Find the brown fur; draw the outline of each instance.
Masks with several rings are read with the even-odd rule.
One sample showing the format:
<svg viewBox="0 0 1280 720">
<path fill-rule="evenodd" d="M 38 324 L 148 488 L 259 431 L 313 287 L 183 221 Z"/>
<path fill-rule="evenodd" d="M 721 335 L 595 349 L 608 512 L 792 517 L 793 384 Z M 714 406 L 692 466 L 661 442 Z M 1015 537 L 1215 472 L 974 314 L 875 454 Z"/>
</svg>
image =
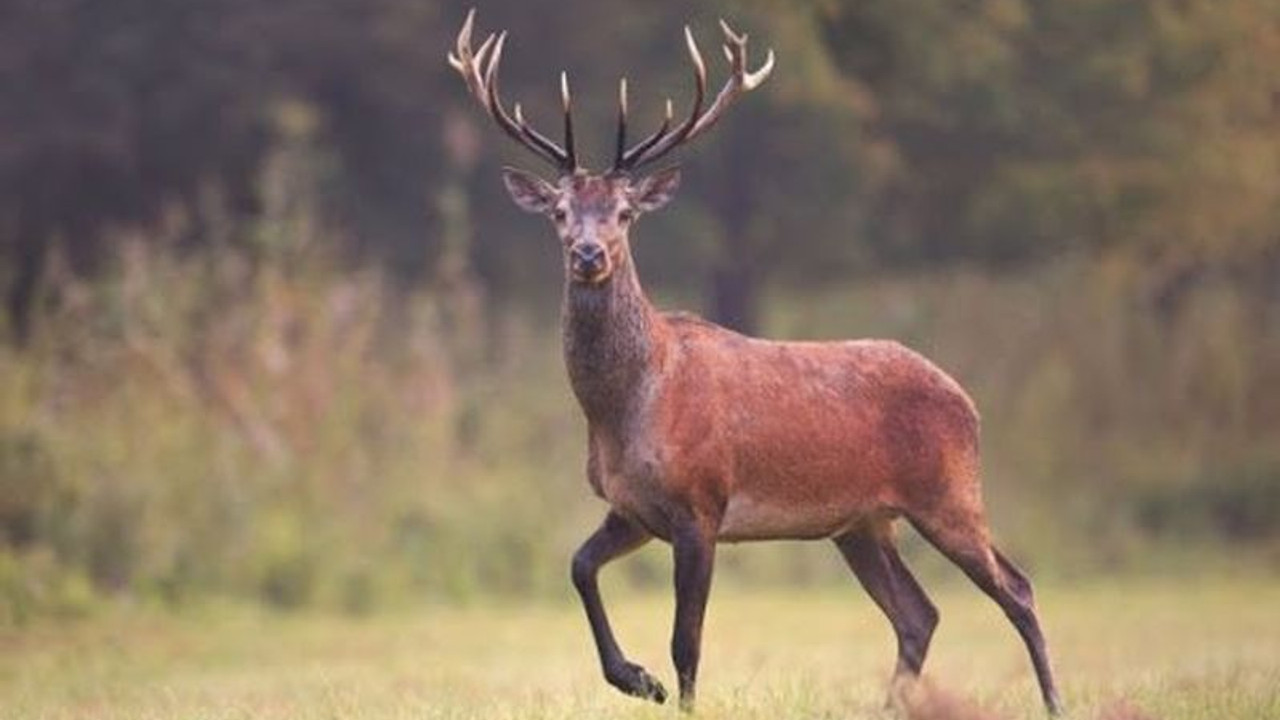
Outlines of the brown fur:
<svg viewBox="0 0 1280 720">
<path fill-rule="evenodd" d="M 686 503 L 717 530 L 721 540 L 832 537 L 873 519 L 897 517 L 906 509 L 945 509 L 951 518 L 981 517 L 977 491 L 977 417 L 972 404 L 957 384 L 921 356 L 889 340 L 837 343 L 782 343 L 746 338 L 705 323 L 659 313 L 649 327 L 654 376 L 643 379 L 647 402 L 637 402 L 621 433 L 600 446 L 620 449 L 597 459 L 602 472 L 624 479 L 651 473 L 640 482 L 654 485 L 653 492 L 640 499 L 625 489 L 604 496 L 615 508 L 661 537 L 669 536 L 662 518 L 669 503 Z M 626 461 L 637 456 L 645 457 L 639 473 Z"/>
<path fill-rule="evenodd" d="M 624 229 L 609 221 L 626 196 L 627 185 L 617 179 L 577 175 L 561 182 L 567 248 L 586 235 L 606 245 L 611 262 L 610 275 L 600 283 L 567 282 L 564 316 L 566 362 L 573 388 L 590 423 L 591 485 L 618 511 L 663 538 L 669 537 L 667 517 L 678 510 L 692 513 L 726 540 L 831 537 L 868 522 L 899 517 L 905 511 L 942 518 L 946 526 L 961 524 L 985 543 L 978 479 L 978 416 L 973 404 L 958 383 L 920 355 L 892 341 L 774 342 L 746 337 L 685 313 L 661 313 L 652 307 L 640 287 Z"/>
</svg>

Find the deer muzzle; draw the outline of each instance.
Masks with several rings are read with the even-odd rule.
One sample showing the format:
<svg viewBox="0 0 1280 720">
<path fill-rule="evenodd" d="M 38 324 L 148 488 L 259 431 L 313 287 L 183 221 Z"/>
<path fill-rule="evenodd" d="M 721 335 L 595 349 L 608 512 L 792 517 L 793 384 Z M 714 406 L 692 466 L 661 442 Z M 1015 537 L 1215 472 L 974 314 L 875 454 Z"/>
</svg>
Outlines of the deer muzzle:
<svg viewBox="0 0 1280 720">
<path fill-rule="evenodd" d="M 571 271 L 576 279 L 590 283 L 597 283 L 602 281 L 608 276 L 609 268 L 608 254 L 604 246 L 598 243 L 579 243 L 571 249 L 569 255 Z"/>
</svg>

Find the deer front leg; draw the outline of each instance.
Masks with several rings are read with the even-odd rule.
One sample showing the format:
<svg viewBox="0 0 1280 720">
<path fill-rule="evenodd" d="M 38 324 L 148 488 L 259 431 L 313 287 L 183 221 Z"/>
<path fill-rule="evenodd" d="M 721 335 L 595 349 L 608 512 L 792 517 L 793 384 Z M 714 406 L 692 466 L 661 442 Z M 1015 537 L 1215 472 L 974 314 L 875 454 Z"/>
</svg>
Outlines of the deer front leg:
<svg viewBox="0 0 1280 720">
<path fill-rule="evenodd" d="M 696 678 L 700 654 L 701 634 L 713 571 L 715 548 L 714 533 L 695 521 L 672 528 L 675 574 L 676 612 L 671 650 L 678 677 L 681 709 L 686 712 L 692 712 L 696 693 Z"/>
<path fill-rule="evenodd" d="M 617 644 L 599 594 L 597 575 L 601 566 L 638 548 L 650 540 L 649 532 L 611 511 L 601 525 L 584 543 L 574 555 L 571 572 L 574 585 L 579 594 L 591 628 L 605 678 L 612 685 L 626 694 L 663 703 L 668 694 L 662 684 L 640 666 L 627 660 Z"/>
</svg>

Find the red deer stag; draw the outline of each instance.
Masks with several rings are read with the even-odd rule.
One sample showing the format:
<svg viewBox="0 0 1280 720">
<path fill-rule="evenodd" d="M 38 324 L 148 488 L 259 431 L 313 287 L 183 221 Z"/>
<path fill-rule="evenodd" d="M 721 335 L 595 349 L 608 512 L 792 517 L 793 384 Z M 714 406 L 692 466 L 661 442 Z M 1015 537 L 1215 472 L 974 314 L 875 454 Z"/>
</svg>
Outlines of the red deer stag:
<svg viewBox="0 0 1280 720">
<path fill-rule="evenodd" d="M 498 73 L 507 33 L 492 35 L 472 49 L 473 12 L 467 16 L 449 60 L 478 102 L 506 134 L 558 169 L 555 183 L 514 168 L 504 169 L 504 183 L 518 207 L 551 220 L 564 251 L 563 347 L 570 383 L 588 421 L 587 481 L 611 510 L 573 557 L 572 578 L 586 611 L 606 680 L 625 693 L 663 703 L 667 691 L 649 672 L 625 658 L 612 632 L 596 585 L 599 568 L 658 537 L 673 545 L 676 606 L 671 652 L 677 672 L 682 709 L 691 709 L 716 542 L 831 538 L 892 626 L 899 643 L 895 675 L 918 675 L 939 615 L 894 548 L 893 523 L 902 516 L 1001 606 L 1026 643 L 1048 710 L 1057 713 L 1059 703 L 1028 580 L 990 541 L 979 490 L 978 414 L 959 384 L 919 354 L 893 342 L 874 340 L 835 342 L 774 342 L 746 337 L 687 314 L 658 312 L 649 302 L 639 283 L 627 236 L 639 217 L 668 203 L 680 181 L 677 167 L 642 176 L 636 172 L 710 129 L 739 96 L 763 83 L 773 67 L 772 51 L 759 71 L 747 70 L 746 38 L 722 23 L 731 76 L 709 106 L 705 106 L 706 68 L 690 31 L 685 38 L 694 71 L 694 100 L 688 117 L 674 127 L 670 100 L 665 120 L 655 132 L 628 148 L 626 81 L 621 82 L 615 158 L 611 169 L 598 175 L 581 168 L 575 147 L 567 78 L 560 76 L 565 125 L 563 147 L 528 125 L 518 103 L 509 113 L 500 97 Z"/>
</svg>

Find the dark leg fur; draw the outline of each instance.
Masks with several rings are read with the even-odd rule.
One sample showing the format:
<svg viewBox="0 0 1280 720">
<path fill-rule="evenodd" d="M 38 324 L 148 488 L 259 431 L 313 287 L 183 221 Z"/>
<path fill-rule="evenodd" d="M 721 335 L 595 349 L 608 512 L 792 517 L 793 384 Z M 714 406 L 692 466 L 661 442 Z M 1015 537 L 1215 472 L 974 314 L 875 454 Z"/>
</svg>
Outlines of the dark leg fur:
<svg viewBox="0 0 1280 720">
<path fill-rule="evenodd" d="M 713 569 L 715 549 L 714 538 L 695 524 L 691 522 L 688 526 L 674 528 L 672 540 L 675 564 L 676 611 L 671 650 L 679 681 L 681 710 L 692 711 L 696 694 L 696 680 L 700 653 L 701 635 Z"/>
<path fill-rule="evenodd" d="M 610 511 L 600 527 L 576 552 L 572 564 L 572 579 L 581 599 L 588 618 L 606 680 L 624 693 L 662 703 L 668 695 L 662 684 L 640 666 L 627 660 L 618 646 L 603 606 L 598 589 L 597 574 L 601 566 L 638 548 L 652 539 L 648 532 Z"/>
<path fill-rule="evenodd" d="M 895 677 L 903 674 L 918 675 L 925 659 L 933 632 L 938 622 L 938 613 L 935 607 L 901 559 L 890 540 L 878 537 L 870 530 L 862 529 L 837 537 L 834 541 L 862 586 L 888 618 L 897 637 L 898 649 Z"/>
<path fill-rule="evenodd" d="M 1018 631 L 1027 648 L 1041 689 L 1043 701 L 1050 714 L 1057 715 L 1063 710 L 1054 681 L 1046 645 L 1035 609 L 1032 586 L 1026 576 L 1010 561 L 984 539 L 979 539 L 946 526 L 932 527 L 918 519 L 912 517 L 912 523 L 930 543 L 961 568 L 970 579 L 999 605 Z"/>
<path fill-rule="evenodd" d="M 997 549 L 992 546 L 992 551 L 1004 579 L 1003 587 L 1008 591 L 1000 597 L 993 595 L 1019 632 L 1030 653 L 1045 704 L 1051 714 L 1058 715 L 1063 709 L 1054 683 L 1045 640 L 1036 613 L 1032 587 L 1027 577 Z"/>
</svg>

